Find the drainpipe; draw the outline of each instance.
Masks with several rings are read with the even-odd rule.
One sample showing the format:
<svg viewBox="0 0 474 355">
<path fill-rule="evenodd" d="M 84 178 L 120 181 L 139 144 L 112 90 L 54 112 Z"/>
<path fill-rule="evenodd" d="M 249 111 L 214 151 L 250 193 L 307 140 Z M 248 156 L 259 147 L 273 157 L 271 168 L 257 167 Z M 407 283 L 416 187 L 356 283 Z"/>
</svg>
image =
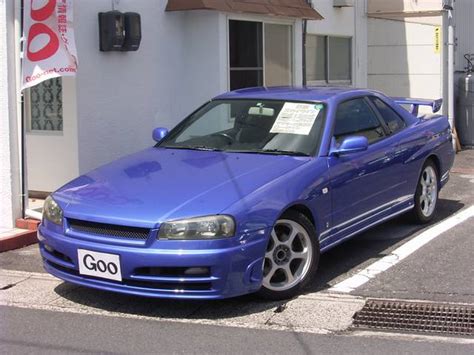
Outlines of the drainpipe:
<svg viewBox="0 0 474 355">
<path fill-rule="evenodd" d="M 21 217 L 25 218 L 26 216 L 25 212 L 27 208 L 27 200 L 26 165 L 25 140 L 24 103 L 24 96 L 20 89 L 22 81 L 21 71 L 22 59 L 21 59 L 23 48 L 22 49 L 23 41 L 23 7 L 24 0 L 15 3 L 15 39 L 16 81 L 17 108 L 18 136 L 19 161 L 20 179 Z"/>
<path fill-rule="evenodd" d="M 447 16 L 448 36 L 448 41 L 447 45 L 448 49 L 448 111 L 448 117 L 451 128 L 454 132 L 455 127 L 454 106 L 454 52 L 455 40 L 454 36 L 453 1 L 446 1 L 442 8 L 446 11 Z M 453 146 L 456 151 L 456 144 L 457 136 L 453 133 Z"/>
<path fill-rule="evenodd" d="M 303 22 L 303 36 L 302 40 L 303 44 L 302 49 L 302 61 L 303 81 L 302 79 L 303 87 L 307 85 L 306 73 L 307 69 L 306 56 L 306 46 L 307 32 L 307 28 L 308 20 L 304 19 Z M 312 0 L 306 0 L 307 4 L 311 6 L 312 6 Z"/>
<path fill-rule="evenodd" d="M 307 84 L 306 73 L 306 48 L 307 28 L 307 19 L 303 20 L 303 36 L 302 43 L 303 41 L 302 50 L 302 66 L 303 76 L 302 81 L 304 88 Z"/>
</svg>

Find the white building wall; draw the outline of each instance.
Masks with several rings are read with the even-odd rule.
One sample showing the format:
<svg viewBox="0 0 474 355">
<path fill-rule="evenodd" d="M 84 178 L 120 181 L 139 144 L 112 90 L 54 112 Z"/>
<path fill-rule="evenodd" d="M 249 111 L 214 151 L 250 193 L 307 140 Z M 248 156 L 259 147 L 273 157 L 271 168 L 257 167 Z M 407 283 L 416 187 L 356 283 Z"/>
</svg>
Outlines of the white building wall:
<svg viewBox="0 0 474 355">
<path fill-rule="evenodd" d="M 439 24 L 433 24 L 406 22 L 402 20 L 394 20 L 371 18 L 368 22 L 368 86 L 392 96 L 399 96 L 429 98 L 443 98 L 443 49 L 442 42 L 440 51 L 436 52 L 434 48 L 435 28 L 441 24 L 441 17 L 438 18 Z"/>
<path fill-rule="evenodd" d="M 116 9 L 123 12 L 132 11 L 141 14 L 142 30 L 142 42 L 138 52 L 99 52 L 97 13 L 111 10 L 111 2 L 107 0 L 87 0 L 75 7 L 76 43 L 79 55 L 79 69 L 77 77 L 77 97 L 79 140 L 79 171 L 82 173 L 119 157 L 152 145 L 151 135 L 153 128 L 160 126 L 171 128 L 205 100 L 224 90 L 226 83 L 222 56 L 227 54 L 221 48 L 225 29 L 222 25 L 222 15 L 215 11 L 165 12 L 166 1 L 132 0 L 117 1 Z"/>
<path fill-rule="evenodd" d="M 366 0 L 355 0 L 355 33 L 353 42 L 354 58 L 354 66 L 355 70 L 354 75 L 354 82 L 356 87 L 364 88 L 368 87 L 368 28 L 367 5 Z"/>
<path fill-rule="evenodd" d="M 228 90 L 228 59 L 227 22 L 226 14 L 210 11 L 193 11 L 183 13 L 182 36 L 184 40 L 182 48 L 181 67 L 174 72 L 174 81 L 176 82 L 178 95 L 171 98 L 178 109 L 173 116 L 169 117 L 170 121 L 167 127 L 171 128 L 184 118 L 188 114 L 209 99 L 224 91 Z M 168 46 L 174 46 L 171 42 Z"/>
<path fill-rule="evenodd" d="M 323 20 L 313 21 L 308 21 L 308 34 L 326 35 L 333 36 L 352 37 L 352 76 L 353 86 L 358 87 L 367 87 L 367 21 L 365 0 L 358 0 L 354 1 L 355 5 L 352 7 L 334 7 L 334 0 L 312 0 L 313 7 L 325 18 Z"/>
<path fill-rule="evenodd" d="M 18 137 L 18 129 L 16 88 L 16 81 L 17 69 L 15 57 L 12 53 L 16 47 L 15 44 L 15 14 L 14 3 L 9 0 L 0 0 L 0 231 L 12 228 L 16 218 L 20 217 L 21 209 L 19 160 Z"/>
<path fill-rule="evenodd" d="M 325 18 L 323 20 L 309 21 L 308 26 L 308 33 L 327 35 L 352 36 L 354 35 L 355 22 L 354 21 L 354 7 L 342 7 L 338 8 L 333 6 L 334 2 L 333 0 L 312 0 L 313 7 Z"/>
</svg>

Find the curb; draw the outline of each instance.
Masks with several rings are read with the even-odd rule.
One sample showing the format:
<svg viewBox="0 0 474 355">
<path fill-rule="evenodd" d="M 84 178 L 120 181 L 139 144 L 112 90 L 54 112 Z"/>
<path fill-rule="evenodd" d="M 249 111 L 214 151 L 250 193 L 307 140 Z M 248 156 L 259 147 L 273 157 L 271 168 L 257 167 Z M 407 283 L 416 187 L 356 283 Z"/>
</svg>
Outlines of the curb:
<svg viewBox="0 0 474 355">
<path fill-rule="evenodd" d="M 38 242 L 37 236 L 37 232 L 34 230 L 27 230 L 27 231 L 7 237 L 1 240 L 0 241 L 0 252 L 4 252 L 7 251 L 21 248 Z"/>
<path fill-rule="evenodd" d="M 24 229 L 32 231 L 36 231 L 37 230 L 39 225 L 41 222 L 40 220 L 28 218 L 24 219 L 22 218 L 18 218 L 20 219 L 17 219 L 15 224 L 17 228 Z"/>
<path fill-rule="evenodd" d="M 38 242 L 37 233 L 38 225 L 42 222 L 36 219 L 26 218 L 21 218 L 16 220 L 16 228 L 24 230 L 5 237 L 0 238 L 0 252 L 4 252 L 7 251 L 21 248 Z"/>
</svg>

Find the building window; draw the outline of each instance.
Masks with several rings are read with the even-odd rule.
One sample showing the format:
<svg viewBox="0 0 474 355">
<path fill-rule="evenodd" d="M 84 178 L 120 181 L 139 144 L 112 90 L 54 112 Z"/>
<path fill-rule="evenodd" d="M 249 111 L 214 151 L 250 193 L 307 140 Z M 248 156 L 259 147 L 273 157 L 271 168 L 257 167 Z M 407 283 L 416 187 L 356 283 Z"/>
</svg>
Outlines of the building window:
<svg viewBox="0 0 474 355">
<path fill-rule="evenodd" d="M 29 131 L 48 131 L 63 132 L 63 116 L 62 93 L 62 83 L 61 78 L 55 78 L 44 81 L 33 87 L 27 90 L 25 99 L 27 104 L 26 106 L 28 121 L 28 125 Z"/>
<path fill-rule="evenodd" d="M 292 85 L 292 28 L 290 25 L 276 24 L 265 24 L 260 22 L 229 20 L 229 27 L 230 80 L 230 89 L 234 90 L 246 87 Z"/>
<path fill-rule="evenodd" d="M 352 61 L 352 38 L 314 35 L 308 34 L 306 40 L 306 80 L 309 84 L 313 83 L 318 84 L 352 84 L 352 79 L 351 65 Z"/>
</svg>

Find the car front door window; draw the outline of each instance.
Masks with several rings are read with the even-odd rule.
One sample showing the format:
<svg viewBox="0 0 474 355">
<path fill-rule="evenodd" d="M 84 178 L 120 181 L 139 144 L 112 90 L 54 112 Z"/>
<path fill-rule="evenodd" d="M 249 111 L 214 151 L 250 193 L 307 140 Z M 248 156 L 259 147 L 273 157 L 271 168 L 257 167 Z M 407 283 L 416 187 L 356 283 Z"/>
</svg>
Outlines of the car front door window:
<svg viewBox="0 0 474 355">
<path fill-rule="evenodd" d="M 341 143 L 344 138 L 355 135 L 364 136 L 368 139 L 369 143 L 373 143 L 383 138 L 385 135 L 383 128 L 379 120 L 364 98 L 357 98 L 341 103 L 338 107 L 336 114 L 334 134 L 337 143 Z"/>
</svg>

